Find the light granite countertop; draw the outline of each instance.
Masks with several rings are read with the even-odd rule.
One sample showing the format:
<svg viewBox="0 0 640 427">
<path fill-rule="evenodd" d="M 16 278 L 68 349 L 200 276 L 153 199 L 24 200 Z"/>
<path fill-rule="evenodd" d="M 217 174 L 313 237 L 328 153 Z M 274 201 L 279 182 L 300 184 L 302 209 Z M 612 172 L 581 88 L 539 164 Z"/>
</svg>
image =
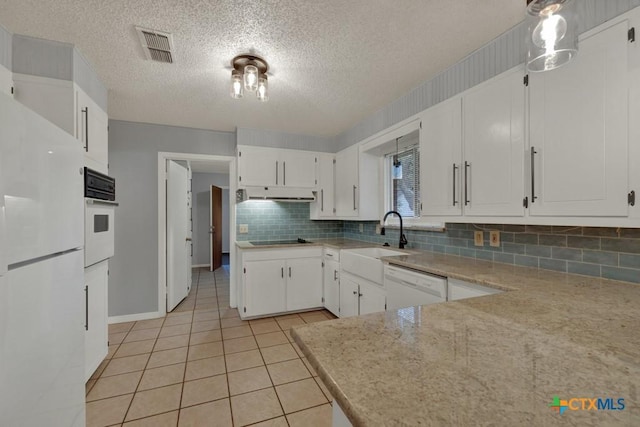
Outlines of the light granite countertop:
<svg viewBox="0 0 640 427">
<path fill-rule="evenodd" d="M 639 426 L 640 420 L 640 285 L 425 252 L 383 259 L 389 263 L 499 288 L 508 291 L 497 295 L 321 322 L 292 329 L 292 335 L 354 426 L 466 426 L 477 425 L 518 426 L 522 425 Z M 568 410 L 561 415 L 549 408 L 554 396 L 564 399 L 579 398 L 603 398 L 624 399 L 625 410 Z"/>
</svg>

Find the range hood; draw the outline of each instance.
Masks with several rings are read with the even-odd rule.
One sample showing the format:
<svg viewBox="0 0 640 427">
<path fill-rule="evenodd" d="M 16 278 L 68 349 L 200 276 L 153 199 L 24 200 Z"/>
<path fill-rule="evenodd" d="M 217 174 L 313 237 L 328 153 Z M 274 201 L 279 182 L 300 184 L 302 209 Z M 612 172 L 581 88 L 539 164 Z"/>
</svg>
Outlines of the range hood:
<svg viewBox="0 0 640 427">
<path fill-rule="evenodd" d="M 315 201 L 315 195 L 311 189 L 280 187 L 246 187 L 248 188 L 237 190 L 237 201 L 240 202 L 250 200 L 266 200 L 288 202 L 305 202 L 307 203 Z"/>
</svg>

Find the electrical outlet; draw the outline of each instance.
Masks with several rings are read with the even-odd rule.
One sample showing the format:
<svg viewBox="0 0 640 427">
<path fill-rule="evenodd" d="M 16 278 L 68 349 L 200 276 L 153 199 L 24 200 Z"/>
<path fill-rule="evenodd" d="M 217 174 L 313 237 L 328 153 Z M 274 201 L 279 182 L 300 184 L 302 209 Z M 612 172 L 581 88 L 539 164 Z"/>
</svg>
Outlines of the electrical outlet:
<svg viewBox="0 0 640 427">
<path fill-rule="evenodd" d="M 247 234 L 248 232 L 248 224 L 240 224 L 239 227 L 239 233 L 242 234 Z"/>
<path fill-rule="evenodd" d="M 499 247 L 500 245 L 500 232 L 497 230 L 494 230 L 490 231 L 490 246 L 495 247 Z"/>
<path fill-rule="evenodd" d="M 380 235 L 381 231 L 381 226 L 380 224 L 376 224 L 376 228 L 375 233 L 378 235 Z"/>
<path fill-rule="evenodd" d="M 362 233 L 364 232 L 364 226 L 363 224 L 359 224 L 359 232 Z"/>
<path fill-rule="evenodd" d="M 474 242 L 475 246 L 482 246 L 484 245 L 483 236 L 483 232 L 481 231 L 475 231 L 474 236 Z"/>
</svg>

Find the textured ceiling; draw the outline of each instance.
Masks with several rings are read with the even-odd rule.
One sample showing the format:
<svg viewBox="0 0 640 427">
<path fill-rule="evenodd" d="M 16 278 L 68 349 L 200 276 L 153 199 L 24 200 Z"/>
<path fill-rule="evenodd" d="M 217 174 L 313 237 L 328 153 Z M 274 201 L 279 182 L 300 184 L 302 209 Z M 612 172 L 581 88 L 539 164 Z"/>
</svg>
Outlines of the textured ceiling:
<svg viewBox="0 0 640 427">
<path fill-rule="evenodd" d="M 12 32 L 72 43 L 87 57 L 109 90 L 109 117 L 116 119 L 228 131 L 240 126 L 322 136 L 334 136 L 431 78 L 522 20 L 525 12 L 525 0 L 278 0 L 262 1 L 240 0 L 2 0 L 0 4 L 0 23 Z M 237 101 L 229 97 L 230 61 L 236 54 L 254 52 L 264 57 L 270 64 L 270 101 L 264 105 L 251 96 Z M 134 29 L 134 25 L 170 32 L 174 36 L 175 64 L 163 64 L 145 60 Z"/>
</svg>

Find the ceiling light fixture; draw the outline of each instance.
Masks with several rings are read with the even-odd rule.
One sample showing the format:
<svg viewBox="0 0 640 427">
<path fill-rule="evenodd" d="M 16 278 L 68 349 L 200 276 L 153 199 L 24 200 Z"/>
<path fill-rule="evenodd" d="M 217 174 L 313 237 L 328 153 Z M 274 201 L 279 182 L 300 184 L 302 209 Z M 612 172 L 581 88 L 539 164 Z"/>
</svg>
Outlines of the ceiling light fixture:
<svg viewBox="0 0 640 427">
<path fill-rule="evenodd" d="M 527 69 L 533 72 L 550 71 L 567 63 L 578 53 L 578 44 L 577 17 L 574 8 L 575 0 L 527 0 L 527 14 L 528 30 L 527 43 L 528 47 L 527 62 Z"/>
<path fill-rule="evenodd" d="M 232 61 L 231 89 L 230 94 L 232 98 L 238 99 L 243 97 L 244 91 L 251 92 L 255 92 L 258 99 L 263 102 L 268 101 L 268 80 L 267 76 L 268 66 L 267 62 L 258 56 L 247 54 L 235 56 Z"/>
</svg>

